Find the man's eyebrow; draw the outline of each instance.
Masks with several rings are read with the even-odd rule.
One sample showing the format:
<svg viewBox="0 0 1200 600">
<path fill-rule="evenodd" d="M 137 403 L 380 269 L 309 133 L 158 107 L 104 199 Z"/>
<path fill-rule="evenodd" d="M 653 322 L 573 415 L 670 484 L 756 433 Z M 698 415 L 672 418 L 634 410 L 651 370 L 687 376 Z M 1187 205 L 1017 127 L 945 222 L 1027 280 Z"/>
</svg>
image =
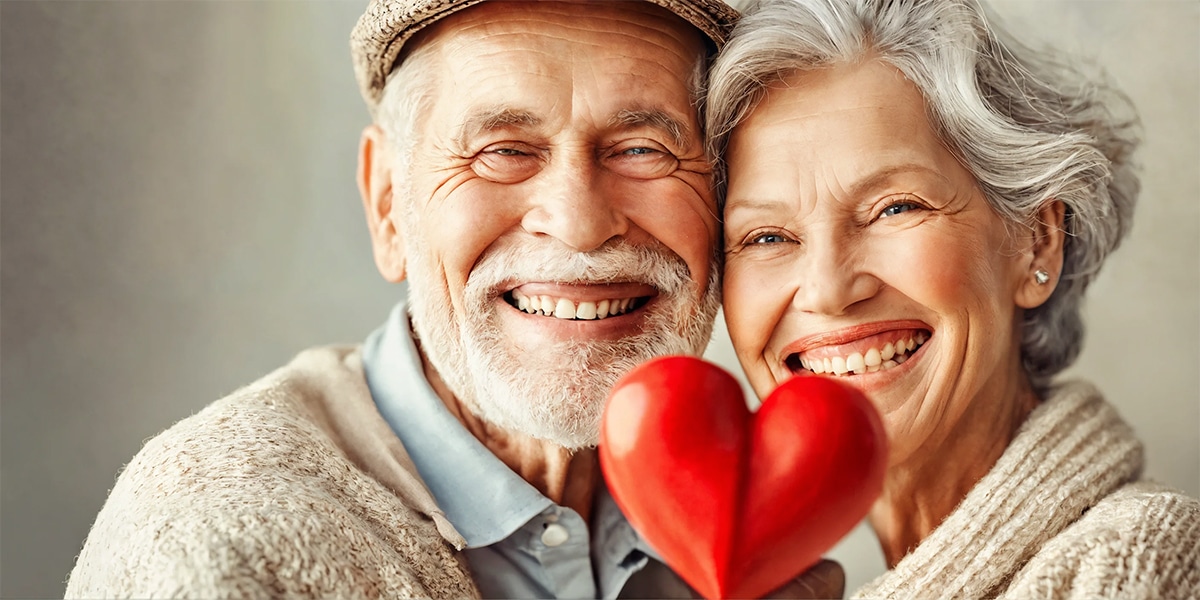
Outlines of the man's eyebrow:
<svg viewBox="0 0 1200 600">
<path fill-rule="evenodd" d="M 507 107 L 485 107 L 471 112 L 464 118 L 453 140 L 460 148 L 467 148 L 469 140 L 484 133 L 501 129 L 523 127 L 535 127 L 541 124 L 542 120 L 531 112 Z"/>
<path fill-rule="evenodd" d="M 648 110 L 632 110 L 626 109 L 620 111 L 609 120 L 608 127 L 613 128 L 629 129 L 639 127 L 648 127 L 660 130 L 667 134 L 678 149 L 685 149 L 689 147 L 690 129 L 683 123 L 661 110 L 652 109 Z"/>
</svg>

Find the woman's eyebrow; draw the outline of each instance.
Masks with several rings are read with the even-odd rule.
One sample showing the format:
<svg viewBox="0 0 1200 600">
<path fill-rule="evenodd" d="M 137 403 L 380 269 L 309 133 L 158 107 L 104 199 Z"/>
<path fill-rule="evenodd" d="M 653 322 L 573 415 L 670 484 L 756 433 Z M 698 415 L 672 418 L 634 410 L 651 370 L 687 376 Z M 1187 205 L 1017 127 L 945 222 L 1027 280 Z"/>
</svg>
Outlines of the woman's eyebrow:
<svg viewBox="0 0 1200 600">
<path fill-rule="evenodd" d="M 913 174 L 934 178 L 943 183 L 947 182 L 946 178 L 938 171 L 927 166 L 915 163 L 904 163 L 881 167 L 852 184 L 847 195 L 853 198 L 860 198 L 870 195 L 887 186 L 894 177 L 903 174 Z M 727 199 L 724 210 L 740 209 L 760 211 L 764 212 L 788 207 L 785 201 L 756 198 L 735 197 Z"/>
<path fill-rule="evenodd" d="M 926 176 L 931 176 L 935 178 L 941 183 L 946 183 L 947 179 L 938 171 L 922 164 L 912 163 L 903 163 L 879 168 L 853 184 L 850 188 L 850 197 L 859 198 L 869 195 L 886 186 L 897 175 L 909 173 Z"/>
<path fill-rule="evenodd" d="M 786 206 L 786 203 L 778 200 L 768 200 L 753 198 L 736 198 L 726 201 L 725 210 L 740 209 L 763 211 L 772 211 Z"/>
</svg>

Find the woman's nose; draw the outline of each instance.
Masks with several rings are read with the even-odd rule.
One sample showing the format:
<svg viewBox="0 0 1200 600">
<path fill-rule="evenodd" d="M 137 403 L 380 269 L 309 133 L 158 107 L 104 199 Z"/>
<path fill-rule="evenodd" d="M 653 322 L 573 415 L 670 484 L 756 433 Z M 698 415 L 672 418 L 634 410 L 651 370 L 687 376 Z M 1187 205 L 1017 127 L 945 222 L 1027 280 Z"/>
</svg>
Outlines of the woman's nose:
<svg viewBox="0 0 1200 600">
<path fill-rule="evenodd" d="M 625 235 L 628 230 L 628 221 L 617 205 L 618 201 L 611 189 L 607 189 L 601 173 L 592 160 L 581 156 L 572 160 L 563 160 L 549 166 L 540 174 L 541 180 L 535 190 L 532 205 L 523 218 L 522 225 L 530 234 L 551 236 L 578 252 L 587 252 L 600 247 L 611 238 Z"/>
<path fill-rule="evenodd" d="M 829 235 L 827 240 L 811 239 L 798 261 L 800 281 L 793 300 L 793 306 L 799 310 L 811 313 L 834 316 L 844 315 L 849 308 L 862 301 L 873 297 L 878 291 L 880 284 L 878 279 L 870 274 L 863 259 L 865 252 L 853 243 Z"/>
</svg>

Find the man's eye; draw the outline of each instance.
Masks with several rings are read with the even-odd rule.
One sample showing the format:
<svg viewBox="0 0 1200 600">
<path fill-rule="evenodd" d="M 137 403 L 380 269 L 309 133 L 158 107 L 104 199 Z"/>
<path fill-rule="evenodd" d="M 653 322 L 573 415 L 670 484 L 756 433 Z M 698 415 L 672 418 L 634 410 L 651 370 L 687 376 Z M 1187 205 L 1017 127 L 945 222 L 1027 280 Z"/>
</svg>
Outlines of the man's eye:
<svg viewBox="0 0 1200 600">
<path fill-rule="evenodd" d="M 608 155 L 604 158 L 607 168 L 623 176 L 635 179 L 655 179 L 668 176 L 678 168 L 679 162 L 675 156 L 665 149 L 656 145 L 648 146 L 631 145 L 627 147 L 620 145 L 612 149 Z"/>
<path fill-rule="evenodd" d="M 517 143 L 511 145 L 496 145 L 487 147 L 477 154 L 472 161 L 472 167 L 475 172 L 486 179 L 500 183 L 515 183 L 526 180 L 538 171 L 541 166 L 540 154 L 537 148 Z"/>
</svg>

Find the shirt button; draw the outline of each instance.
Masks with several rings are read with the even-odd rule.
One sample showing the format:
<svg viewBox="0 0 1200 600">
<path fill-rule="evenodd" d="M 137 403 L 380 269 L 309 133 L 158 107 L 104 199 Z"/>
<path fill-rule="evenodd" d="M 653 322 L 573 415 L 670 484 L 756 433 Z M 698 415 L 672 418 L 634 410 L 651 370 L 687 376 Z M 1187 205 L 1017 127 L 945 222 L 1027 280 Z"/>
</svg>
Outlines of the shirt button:
<svg viewBox="0 0 1200 600">
<path fill-rule="evenodd" d="M 566 542 L 569 538 L 569 531 L 563 526 L 556 523 L 551 523 L 546 525 L 540 539 L 547 547 L 556 547 Z"/>
</svg>

